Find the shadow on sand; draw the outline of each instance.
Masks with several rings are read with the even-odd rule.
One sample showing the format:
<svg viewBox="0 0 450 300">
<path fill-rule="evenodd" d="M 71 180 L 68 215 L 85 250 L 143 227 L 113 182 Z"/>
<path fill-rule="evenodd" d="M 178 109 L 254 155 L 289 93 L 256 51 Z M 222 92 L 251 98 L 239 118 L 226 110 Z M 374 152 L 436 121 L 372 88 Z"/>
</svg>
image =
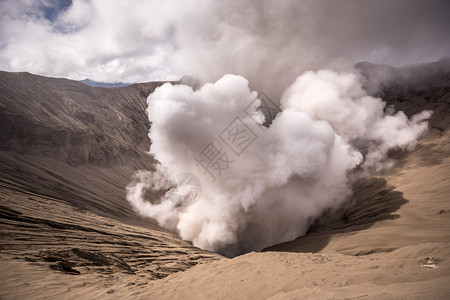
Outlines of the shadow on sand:
<svg viewBox="0 0 450 300">
<path fill-rule="evenodd" d="M 354 193 L 350 201 L 343 207 L 336 211 L 329 211 L 323 214 L 310 228 L 307 234 L 294 240 L 268 247 L 261 251 L 307 252 L 318 252 L 327 246 L 333 235 L 343 233 L 349 234 L 369 228 L 377 222 L 385 220 L 391 220 L 401 217 L 395 213 L 400 207 L 408 202 L 400 191 L 394 191 L 395 187 L 387 185 L 386 179 L 376 177 L 369 180 L 354 185 Z"/>
</svg>

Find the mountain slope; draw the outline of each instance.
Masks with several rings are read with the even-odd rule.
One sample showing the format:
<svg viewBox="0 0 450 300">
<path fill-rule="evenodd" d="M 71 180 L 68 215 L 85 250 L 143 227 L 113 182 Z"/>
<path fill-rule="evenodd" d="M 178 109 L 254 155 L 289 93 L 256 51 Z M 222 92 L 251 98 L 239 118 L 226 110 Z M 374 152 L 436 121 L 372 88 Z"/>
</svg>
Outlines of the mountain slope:
<svg viewBox="0 0 450 300">
<path fill-rule="evenodd" d="M 135 170 L 143 168 L 151 169 L 154 164 L 153 158 L 147 154 L 150 144 L 146 136 L 150 125 L 145 115 L 146 98 L 151 91 L 163 82 L 157 82 L 110 89 L 90 87 L 76 81 L 43 77 L 25 73 L 0 72 L 0 162 L 1 180 L 3 184 L 44 195 L 60 198 L 74 206 L 106 216 L 132 220 L 137 217 L 124 199 L 124 188 Z M 146 221 L 149 225 L 155 223 Z"/>
<path fill-rule="evenodd" d="M 155 221 L 142 218 L 133 211 L 125 198 L 125 188 L 134 172 L 140 169 L 153 169 L 155 161 L 147 152 L 151 144 L 146 136 L 150 125 L 145 112 L 147 95 L 164 82 L 147 83 L 118 88 L 89 87 L 80 82 L 64 79 L 48 78 L 25 73 L 0 72 L 0 259 L 6 263 L 13 258 L 30 262 L 51 272 L 63 272 L 69 274 L 87 274 L 96 278 L 128 275 L 143 282 L 164 277 L 172 273 L 184 270 L 198 263 L 223 258 L 197 248 L 157 225 Z"/>
</svg>

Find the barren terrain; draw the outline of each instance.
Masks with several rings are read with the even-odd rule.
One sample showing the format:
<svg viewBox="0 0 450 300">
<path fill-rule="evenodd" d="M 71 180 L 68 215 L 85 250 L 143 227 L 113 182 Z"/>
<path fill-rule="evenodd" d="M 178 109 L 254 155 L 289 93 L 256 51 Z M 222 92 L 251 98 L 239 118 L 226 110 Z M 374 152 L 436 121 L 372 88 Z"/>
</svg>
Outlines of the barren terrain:
<svg viewBox="0 0 450 300">
<path fill-rule="evenodd" d="M 355 183 L 353 198 L 342 209 L 328 212 L 313 224 L 308 234 L 295 240 L 272 246 L 259 253 L 253 252 L 231 259 L 199 249 L 160 227 L 154 221 L 140 218 L 125 201 L 125 188 L 135 170 L 153 168 L 155 162 L 146 152 L 151 144 L 146 137 L 149 126 L 145 113 L 146 96 L 160 83 L 139 84 L 118 88 L 89 87 L 75 81 L 47 78 L 24 73 L 0 72 L 0 299 L 115 299 L 133 298 L 154 299 L 305 299 L 447 299 L 450 295 L 450 189 L 449 180 L 450 170 L 449 145 L 450 61 L 446 59 L 436 63 L 398 68 L 359 64 L 366 77 L 384 79 L 368 81 L 366 88 L 383 97 L 390 105 L 411 115 L 425 109 L 433 109 L 429 132 L 411 153 L 394 152 L 390 155 L 397 160 L 395 167 L 368 180 Z"/>
</svg>

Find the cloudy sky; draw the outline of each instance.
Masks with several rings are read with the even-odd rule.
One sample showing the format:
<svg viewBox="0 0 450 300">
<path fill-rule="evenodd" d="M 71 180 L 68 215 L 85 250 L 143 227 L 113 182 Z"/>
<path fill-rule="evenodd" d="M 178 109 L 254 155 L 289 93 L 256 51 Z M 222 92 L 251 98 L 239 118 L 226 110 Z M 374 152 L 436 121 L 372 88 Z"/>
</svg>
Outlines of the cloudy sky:
<svg viewBox="0 0 450 300">
<path fill-rule="evenodd" d="M 437 60 L 444 56 L 450 56 L 450 40 L 448 36 L 450 8 L 449 1 L 363 0 L 335 1 L 268 1 L 236 0 L 224 1 L 190 0 L 181 1 L 131 0 L 0 0 L 0 69 L 10 71 L 23 71 L 50 76 L 77 79 L 91 78 L 98 81 L 115 82 L 133 82 L 176 79 L 185 74 L 197 74 L 209 80 L 220 78 L 225 73 L 242 74 L 251 80 L 264 74 L 268 82 L 272 77 L 285 78 L 287 82 L 307 69 L 338 68 L 363 60 L 400 66 L 406 64 Z"/>
</svg>

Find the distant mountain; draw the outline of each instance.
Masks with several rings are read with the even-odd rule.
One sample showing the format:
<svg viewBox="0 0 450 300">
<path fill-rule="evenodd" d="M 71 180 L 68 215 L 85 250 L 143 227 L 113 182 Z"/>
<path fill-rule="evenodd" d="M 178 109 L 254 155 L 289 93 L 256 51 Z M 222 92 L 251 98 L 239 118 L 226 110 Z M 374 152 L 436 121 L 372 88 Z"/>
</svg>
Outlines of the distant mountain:
<svg viewBox="0 0 450 300">
<path fill-rule="evenodd" d="M 387 65 L 378 65 L 365 62 L 360 62 L 355 65 L 356 69 L 359 69 L 365 80 L 364 85 L 365 89 L 370 93 L 374 93 L 380 96 L 388 95 L 392 92 L 405 94 L 418 93 L 429 93 L 450 88 L 450 57 L 444 57 L 438 61 L 434 62 L 409 65 L 397 68 Z"/>
<path fill-rule="evenodd" d="M 386 65 L 377 65 L 366 62 L 359 63 L 355 66 L 362 74 L 364 88 L 372 95 L 380 97 L 390 105 L 394 105 L 397 110 L 402 110 L 409 116 L 417 113 L 425 109 L 433 110 L 434 112 L 430 120 L 430 126 L 441 131 L 449 130 L 450 126 L 450 109 L 449 105 L 450 91 L 450 58 L 445 57 L 435 62 L 412 65 L 396 68 Z"/>
<path fill-rule="evenodd" d="M 121 83 L 123 82 L 110 83 L 100 82 L 94 81 L 88 78 L 85 79 L 80 81 L 81 82 L 89 86 L 94 87 L 103 87 L 108 88 L 123 87 L 132 85 L 132 83 Z"/>
</svg>

